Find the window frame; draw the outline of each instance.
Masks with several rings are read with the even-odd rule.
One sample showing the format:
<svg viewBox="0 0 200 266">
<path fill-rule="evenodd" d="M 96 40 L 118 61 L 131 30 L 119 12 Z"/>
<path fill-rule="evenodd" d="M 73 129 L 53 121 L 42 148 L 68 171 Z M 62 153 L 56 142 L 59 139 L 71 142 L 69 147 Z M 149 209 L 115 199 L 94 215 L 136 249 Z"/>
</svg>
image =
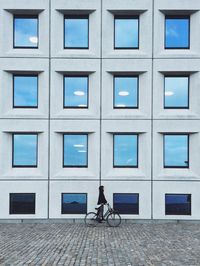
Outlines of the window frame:
<svg viewBox="0 0 200 266">
<path fill-rule="evenodd" d="M 13 49 L 39 49 L 39 38 L 40 40 L 39 35 L 39 16 L 36 14 L 29 14 L 31 15 L 24 14 L 26 15 L 20 14 L 14 14 L 13 17 Z M 38 39 L 37 46 L 16 46 L 15 43 L 15 20 L 16 18 L 27 19 L 37 19 L 37 37 Z"/>
<path fill-rule="evenodd" d="M 63 109 L 89 109 L 89 75 L 83 75 L 79 74 L 81 75 L 63 75 Z M 87 78 L 87 106 L 83 107 L 75 106 L 65 106 L 65 78 L 77 78 L 75 77 L 79 78 L 77 77 L 83 78 Z"/>
<path fill-rule="evenodd" d="M 135 214 L 131 213 L 133 214 L 127 213 L 120 214 L 122 213 L 119 214 L 122 215 L 139 215 L 140 211 L 140 207 L 139 200 L 140 196 L 139 198 L 139 193 L 113 193 L 113 209 L 115 210 L 114 204 L 115 206 L 114 201 L 114 195 L 117 195 L 115 194 L 120 195 L 136 195 L 137 197 L 137 203 L 138 213 L 133 213 Z"/>
<path fill-rule="evenodd" d="M 90 39 L 89 36 L 90 31 L 89 22 L 89 14 L 82 14 L 84 15 L 76 14 L 78 15 L 65 14 L 64 17 L 64 26 L 63 28 L 64 32 L 63 37 L 64 35 L 63 41 L 63 45 L 64 49 L 68 50 L 72 50 L 74 49 L 79 50 L 77 49 L 84 50 L 88 50 L 90 49 L 89 40 Z M 88 36 L 87 35 L 88 46 L 86 47 L 66 47 L 65 44 L 65 20 L 68 19 L 87 19 L 88 23 L 87 22 Z"/>
<path fill-rule="evenodd" d="M 114 75 L 113 78 L 113 109 L 139 109 L 139 75 Z M 137 78 L 137 106 L 133 107 L 119 107 L 115 106 L 115 78 Z"/>
<path fill-rule="evenodd" d="M 38 166 L 38 149 L 39 151 L 38 144 L 38 134 L 40 133 L 30 132 L 13 132 L 12 135 L 12 168 L 37 168 Z M 36 165 L 14 165 L 14 135 L 36 135 L 37 139 L 36 137 Z"/>
<path fill-rule="evenodd" d="M 36 193 L 21 193 L 15 192 L 17 193 L 13 192 L 15 193 L 9 193 L 9 214 L 12 215 L 35 215 L 36 213 Z M 14 195 L 12 194 L 25 195 L 33 195 L 34 197 L 34 213 L 13 213 L 11 212 L 12 206 L 11 208 L 12 204 L 11 199 L 11 195 Z"/>
<path fill-rule="evenodd" d="M 174 215 L 185 216 L 183 215 L 191 216 L 192 214 L 192 195 L 190 192 L 189 194 L 183 193 L 165 193 L 165 216 L 170 216 Z M 190 196 L 190 214 L 166 214 L 166 204 L 167 206 L 166 202 L 166 198 L 168 195 L 179 196 L 177 195 L 185 196 L 183 195 L 188 196 Z"/>
<path fill-rule="evenodd" d="M 62 150 L 63 154 L 63 161 L 62 166 L 63 164 L 63 168 L 88 168 L 89 162 L 88 164 L 89 159 L 89 140 L 88 142 L 89 136 L 88 136 L 89 134 L 88 133 L 84 133 L 80 132 L 81 133 L 73 132 L 68 133 L 70 132 L 66 133 L 63 133 L 63 152 Z M 69 165 L 65 166 L 64 163 L 64 136 L 66 135 L 82 135 L 86 136 L 87 142 L 87 151 L 86 162 L 87 164 L 85 165 Z"/>
<path fill-rule="evenodd" d="M 132 168 L 130 169 L 134 168 L 132 169 L 136 168 L 139 168 L 139 133 L 128 133 L 120 132 L 122 133 L 118 132 L 120 133 L 113 133 L 113 168 Z M 123 135 L 127 136 L 125 135 L 137 136 L 137 165 L 135 166 L 116 166 L 114 162 L 115 162 L 115 154 L 114 150 L 115 146 L 115 136 L 125 136 Z"/>
<path fill-rule="evenodd" d="M 12 108 L 15 109 L 38 109 L 39 103 L 39 92 L 38 94 L 39 86 L 39 78 L 38 74 L 13 74 L 12 77 L 13 82 L 12 87 L 13 87 L 12 90 Z M 15 84 L 15 77 L 37 77 L 37 105 L 35 106 L 15 106 L 14 103 L 15 98 L 14 100 Z"/>
<path fill-rule="evenodd" d="M 62 192 L 61 195 L 61 214 L 64 215 L 84 215 L 84 214 L 76 213 L 78 214 L 70 213 L 64 213 L 63 210 L 63 198 L 64 194 L 73 194 L 77 195 L 82 194 L 86 196 L 86 212 L 85 214 L 87 214 L 88 210 L 88 193 L 83 193 L 75 192 L 77 193 L 70 192 L 64 193 L 66 192 Z"/>
<path fill-rule="evenodd" d="M 190 26 L 191 20 L 190 22 L 191 18 L 190 15 L 165 15 L 165 21 L 164 25 L 165 23 L 164 30 L 164 49 L 167 50 L 177 50 L 175 49 L 182 50 L 190 50 L 191 42 L 191 24 Z M 168 19 L 188 19 L 188 47 L 166 47 L 166 39 L 167 41 L 166 34 L 166 20 Z"/>
<path fill-rule="evenodd" d="M 190 143 L 190 134 L 188 133 L 164 133 L 163 136 L 163 168 L 166 169 L 171 169 L 169 168 L 173 169 L 177 168 L 184 169 L 189 169 L 190 167 L 190 158 L 189 153 L 190 145 L 189 141 Z M 188 158 L 187 162 L 187 166 L 166 166 L 165 163 L 165 136 L 171 136 L 169 135 L 174 136 L 187 136 L 187 160 Z"/>
<path fill-rule="evenodd" d="M 164 94 L 163 105 L 164 109 L 188 109 L 186 110 L 190 109 L 190 75 L 165 75 L 164 78 Z M 165 104 L 165 94 L 166 82 L 165 78 L 188 78 L 188 92 L 187 107 L 166 107 Z"/>
<path fill-rule="evenodd" d="M 138 15 L 114 15 L 114 41 L 113 46 L 114 50 L 139 50 L 140 48 L 140 16 Z M 116 35 L 116 19 L 122 19 L 126 20 L 133 19 L 137 19 L 138 21 L 138 46 L 136 47 L 116 47 L 115 39 Z"/>
</svg>

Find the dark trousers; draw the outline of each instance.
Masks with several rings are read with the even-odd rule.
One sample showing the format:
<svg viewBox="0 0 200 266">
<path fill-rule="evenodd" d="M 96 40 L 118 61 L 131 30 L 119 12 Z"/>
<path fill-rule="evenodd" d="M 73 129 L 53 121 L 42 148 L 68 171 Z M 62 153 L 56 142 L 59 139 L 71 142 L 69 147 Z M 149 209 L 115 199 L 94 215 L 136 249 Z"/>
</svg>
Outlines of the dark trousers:
<svg viewBox="0 0 200 266">
<path fill-rule="evenodd" d="M 102 220 L 103 219 L 104 209 L 104 204 L 101 204 L 99 208 L 98 207 L 98 212 L 97 213 L 98 217 Z"/>
</svg>

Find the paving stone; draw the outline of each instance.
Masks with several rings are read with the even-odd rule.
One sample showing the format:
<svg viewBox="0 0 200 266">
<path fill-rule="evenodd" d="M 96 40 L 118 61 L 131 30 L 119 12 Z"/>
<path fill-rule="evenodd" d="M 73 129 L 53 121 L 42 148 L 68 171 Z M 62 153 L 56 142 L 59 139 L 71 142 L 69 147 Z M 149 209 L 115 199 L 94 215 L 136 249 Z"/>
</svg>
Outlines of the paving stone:
<svg viewBox="0 0 200 266">
<path fill-rule="evenodd" d="M 111 228 L 103 225 L 92 228 L 87 227 L 83 224 L 51 223 L 41 223 L 35 224 L 26 223 L 22 224 L 0 224 L 0 265 L 37 266 L 67 265 L 68 266 L 160 266 L 200 266 L 200 224 L 188 224 L 184 223 L 172 224 L 169 223 L 165 224 L 133 224 L 125 223 L 117 228 Z"/>
</svg>

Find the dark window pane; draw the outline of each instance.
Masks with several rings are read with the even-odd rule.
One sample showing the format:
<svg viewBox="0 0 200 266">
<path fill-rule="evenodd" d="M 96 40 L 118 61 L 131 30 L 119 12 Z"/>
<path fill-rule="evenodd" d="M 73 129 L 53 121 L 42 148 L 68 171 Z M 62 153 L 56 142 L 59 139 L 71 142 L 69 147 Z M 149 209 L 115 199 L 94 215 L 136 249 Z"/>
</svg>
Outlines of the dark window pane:
<svg viewBox="0 0 200 266">
<path fill-rule="evenodd" d="M 36 17 L 16 17 L 18 16 L 14 17 L 14 47 L 15 47 L 24 48 L 22 47 L 29 48 L 37 48 L 38 46 L 38 18 Z"/>
<path fill-rule="evenodd" d="M 190 19 L 188 18 L 179 18 L 173 17 L 175 18 L 166 18 L 165 23 L 166 24 L 165 31 L 165 40 L 166 38 L 165 48 L 189 48 L 189 43 L 190 35 L 189 37 L 190 32 L 189 31 Z"/>
<path fill-rule="evenodd" d="M 117 211 L 121 214 L 139 214 L 139 194 L 127 193 L 121 194 L 123 193 L 116 193 L 114 194 L 113 195 L 113 206 L 115 211 Z"/>
<path fill-rule="evenodd" d="M 37 134 L 13 134 L 13 166 L 16 167 L 24 166 L 24 167 L 28 166 L 29 167 L 33 167 L 37 166 Z"/>
<path fill-rule="evenodd" d="M 115 48 L 138 48 L 139 46 L 139 19 L 137 18 L 119 18 L 115 17 Z"/>
<path fill-rule="evenodd" d="M 67 18 L 66 16 L 65 21 L 65 33 L 64 44 L 65 48 L 88 48 L 88 37 L 89 32 L 88 25 L 88 18 Z"/>
<path fill-rule="evenodd" d="M 65 193 L 67 194 L 62 194 L 62 214 L 86 214 L 87 212 L 87 194 L 77 194 Z"/>
<path fill-rule="evenodd" d="M 117 108 L 137 108 L 138 106 L 138 77 L 115 77 L 114 80 L 114 107 Z"/>
<path fill-rule="evenodd" d="M 187 77 L 165 77 L 165 108 L 188 108 L 189 88 L 189 78 Z"/>
<path fill-rule="evenodd" d="M 165 197 L 165 211 L 166 215 L 191 215 L 191 194 L 166 194 Z"/>
<path fill-rule="evenodd" d="M 188 168 L 189 164 L 188 152 L 188 140 L 189 136 L 187 135 L 165 135 L 164 138 L 164 166 L 167 167 L 183 167 Z"/>
<path fill-rule="evenodd" d="M 138 148 L 138 136 L 136 135 L 116 135 L 118 134 L 114 135 L 114 167 L 137 167 L 138 160 L 137 156 Z"/>
<path fill-rule="evenodd" d="M 88 77 L 65 77 L 64 80 L 64 107 L 70 107 L 87 108 L 88 106 Z"/>
<path fill-rule="evenodd" d="M 33 193 L 11 193 L 10 196 L 10 214 L 35 214 L 35 194 Z"/>
<path fill-rule="evenodd" d="M 81 135 L 75 134 L 69 135 L 71 134 L 67 134 L 65 135 L 64 136 L 64 167 L 87 167 L 87 156 L 88 150 L 87 135 Z"/>
<path fill-rule="evenodd" d="M 38 103 L 37 97 L 38 93 L 38 77 L 36 76 L 14 76 L 14 102 L 13 106 L 16 107 L 37 107 Z"/>
</svg>

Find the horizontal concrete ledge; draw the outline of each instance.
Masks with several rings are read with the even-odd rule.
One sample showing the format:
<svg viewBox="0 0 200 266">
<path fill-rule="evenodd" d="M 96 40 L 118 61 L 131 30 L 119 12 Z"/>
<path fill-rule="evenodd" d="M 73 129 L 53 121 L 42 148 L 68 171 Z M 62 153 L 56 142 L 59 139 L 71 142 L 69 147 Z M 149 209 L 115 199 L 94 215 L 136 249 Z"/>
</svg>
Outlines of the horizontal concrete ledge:
<svg viewBox="0 0 200 266">
<path fill-rule="evenodd" d="M 47 224 L 82 224 L 84 223 L 84 219 L 0 219 L 0 224 L 12 224 L 16 223 L 33 224 L 42 224 L 40 223 Z M 169 223 L 174 224 L 200 224 L 200 220 L 182 220 L 158 219 L 122 219 L 122 224 L 165 224 Z"/>
</svg>

